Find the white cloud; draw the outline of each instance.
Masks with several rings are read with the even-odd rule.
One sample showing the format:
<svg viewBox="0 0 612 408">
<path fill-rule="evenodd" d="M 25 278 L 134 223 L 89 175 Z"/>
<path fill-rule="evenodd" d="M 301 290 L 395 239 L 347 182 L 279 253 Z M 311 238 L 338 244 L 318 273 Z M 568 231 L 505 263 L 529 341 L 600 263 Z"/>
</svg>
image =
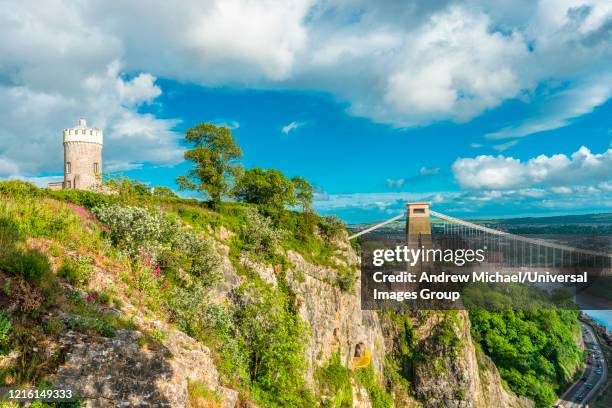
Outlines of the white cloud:
<svg viewBox="0 0 612 408">
<path fill-rule="evenodd" d="M 573 191 L 573 189 L 569 187 L 565 186 L 561 186 L 557 187 L 553 187 L 552 186 L 551 191 L 557 194 L 571 194 Z"/>
<path fill-rule="evenodd" d="M 596 107 L 607 101 L 612 95 L 612 76 L 594 79 L 595 83 L 578 84 L 574 85 L 568 90 L 553 95 L 548 98 L 539 116 L 531 118 L 516 126 L 505 127 L 498 131 L 486 134 L 488 139 L 502 139 L 516 137 L 524 137 L 532 134 L 556 129 L 569 125 L 574 119 L 591 112 Z M 512 143 L 517 144 L 517 140 L 497 146 L 504 146 Z"/>
<path fill-rule="evenodd" d="M 140 106 L 154 101 L 162 92 L 151 73 L 137 71 L 130 78 L 121 71 L 122 44 L 120 39 L 105 31 L 97 19 L 90 20 L 83 5 L 71 5 L 58 0 L 35 7 L 24 3 L 0 6 L 0 53 L 3 57 L 0 65 L 0 177 L 32 175 L 42 172 L 62 172 L 62 129 L 76 125 L 78 117 L 86 117 L 90 125 L 105 129 L 105 170 L 133 168 L 145 162 L 163 165 L 176 163 L 181 160 L 182 152 L 178 145 L 178 135 L 172 130 L 177 122 L 173 120 L 163 120 L 137 112 Z"/>
<path fill-rule="evenodd" d="M 436 167 L 430 168 L 424 166 L 419 169 L 419 174 L 422 176 L 426 176 L 439 174 L 441 170 L 441 169 Z"/>
<path fill-rule="evenodd" d="M 556 154 L 551 156 L 541 155 L 524 162 L 511 157 L 497 156 L 478 156 L 474 158 L 460 158 L 453 163 L 452 168 L 456 180 L 462 188 L 473 189 L 498 189 L 505 190 L 514 188 L 536 186 L 562 186 L 572 183 L 578 184 L 604 182 L 610 179 L 612 172 L 612 148 L 600 154 L 594 154 L 587 148 L 583 146 L 569 157 L 563 154 Z"/>
<path fill-rule="evenodd" d="M 227 121 L 222 119 L 219 119 L 212 122 L 219 126 L 224 126 L 230 129 L 230 130 L 234 130 L 240 128 L 240 124 L 239 122 L 235 120 L 231 120 Z"/>
<path fill-rule="evenodd" d="M 403 178 L 399 178 L 401 179 L 387 179 L 386 182 L 388 188 L 393 189 L 400 189 L 404 186 L 405 182 L 405 179 Z"/>
<path fill-rule="evenodd" d="M 513 140 L 505 143 L 494 145 L 491 147 L 495 150 L 502 152 L 518 144 L 519 140 Z"/>
<path fill-rule="evenodd" d="M 61 130 L 83 115 L 92 124 L 105 129 L 108 142 L 106 151 L 111 165 L 126 169 L 147 161 L 158 165 L 175 164 L 181 157 L 175 120 L 140 114 L 142 104 L 154 104 L 161 93 L 158 77 L 210 86 L 225 86 L 255 89 L 292 89 L 324 91 L 347 103 L 348 112 L 399 127 L 421 126 L 438 120 L 467 121 L 515 97 L 530 103 L 544 99 L 537 114 L 515 127 L 504 127 L 488 136 L 492 138 L 518 137 L 563 126 L 611 98 L 612 64 L 609 27 L 612 16 L 612 3 L 592 0 L 523 2 L 519 8 L 512 2 L 493 5 L 477 0 L 461 4 L 449 1 L 405 3 L 352 1 L 331 3 L 313 0 L 274 1 L 224 0 L 181 1 L 181 8 L 172 2 L 127 0 L 120 4 L 99 0 L 73 3 L 66 0 L 53 0 L 36 4 L 9 0 L 0 5 L 0 175 L 28 174 L 61 170 Z"/>
<path fill-rule="evenodd" d="M 598 188 L 604 191 L 611 192 L 612 192 L 612 182 L 603 182 L 597 185 Z"/>
<path fill-rule="evenodd" d="M 286 135 L 304 125 L 303 124 L 302 122 L 293 121 L 288 124 L 284 126 L 283 127 L 281 131 Z"/>
</svg>

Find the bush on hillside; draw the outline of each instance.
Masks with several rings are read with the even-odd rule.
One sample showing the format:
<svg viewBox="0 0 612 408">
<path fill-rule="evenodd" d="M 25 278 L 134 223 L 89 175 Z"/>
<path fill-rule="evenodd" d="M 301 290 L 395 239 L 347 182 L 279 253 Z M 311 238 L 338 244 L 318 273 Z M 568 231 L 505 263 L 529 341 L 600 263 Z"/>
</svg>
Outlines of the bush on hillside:
<svg viewBox="0 0 612 408">
<path fill-rule="evenodd" d="M 246 208 L 246 221 L 242 230 L 242 238 L 244 243 L 243 248 L 256 258 L 263 260 L 268 259 L 276 253 L 278 245 L 283 238 L 283 231 L 274 227 L 271 219 L 262 215 L 256 208 Z"/>
<path fill-rule="evenodd" d="M 134 258 L 141 252 L 143 248 L 157 255 L 167 246 L 171 239 L 177 226 L 161 214 L 153 213 L 144 208 L 131 206 L 126 206 L 112 205 L 92 208 L 92 212 L 100 222 L 102 222 L 109 230 L 111 239 L 113 243 L 125 251 L 130 257 Z"/>
<path fill-rule="evenodd" d="M 238 179 L 233 190 L 233 195 L 240 201 L 255 204 L 270 206 L 275 208 L 282 209 L 287 205 L 295 205 L 297 202 L 294 184 L 279 171 L 275 169 L 252 168 L 243 172 Z"/>
<path fill-rule="evenodd" d="M 249 359 L 249 370 L 253 393 L 263 406 L 277 407 L 296 406 L 315 406 L 314 397 L 308 388 L 304 378 L 307 365 L 304 355 L 307 339 L 307 325 L 294 313 L 291 298 L 282 289 L 277 291 L 266 285 L 246 284 L 239 289 L 240 306 L 235 315 L 235 324 L 244 340 Z"/>
<path fill-rule="evenodd" d="M 117 199 L 115 196 L 102 194 L 83 190 L 60 190 L 58 191 L 48 191 L 47 194 L 51 197 L 64 201 L 89 209 L 96 207 L 108 206 L 112 205 Z"/>
<path fill-rule="evenodd" d="M 4 354 L 8 349 L 10 345 L 11 340 L 12 324 L 9 318 L 0 311 L 0 355 Z"/>
<path fill-rule="evenodd" d="M 214 286 L 222 280 L 222 275 L 219 269 L 221 262 L 220 256 L 214 250 L 211 238 L 205 238 L 191 231 L 185 230 L 179 230 L 171 240 L 172 250 L 171 252 L 175 258 L 176 265 L 182 268 L 192 275 L 199 278 L 206 278 L 205 283 L 209 286 Z"/>
<path fill-rule="evenodd" d="M 319 388 L 323 394 L 327 396 L 326 400 L 322 405 L 323 407 L 336 408 L 353 408 L 353 393 L 351 381 L 351 371 L 341 363 L 340 351 L 337 351 L 332 354 L 331 360 L 325 366 L 320 368 L 316 374 L 317 379 L 319 384 Z"/>
<path fill-rule="evenodd" d="M 73 285 L 83 285 L 87 283 L 93 273 L 93 266 L 91 258 L 84 256 L 75 256 L 67 259 L 58 271 L 58 275 L 66 279 Z"/>
<path fill-rule="evenodd" d="M 181 226 L 178 222 L 172 221 L 162 214 L 153 212 L 139 207 L 114 205 L 106 207 L 97 207 L 92 210 L 93 214 L 108 228 L 112 242 L 127 253 L 131 260 L 146 268 L 152 269 L 156 275 L 160 275 L 162 270 L 170 272 L 181 280 L 180 275 L 186 273 L 200 280 L 201 284 L 208 288 L 212 287 L 221 281 L 222 275 L 219 269 L 222 260 L 215 251 L 211 240 Z M 188 277 L 182 285 L 187 286 L 191 285 L 191 281 Z"/>
<path fill-rule="evenodd" d="M 333 240 L 339 238 L 346 229 L 346 225 L 340 220 L 335 216 L 328 216 L 324 217 L 321 217 L 318 225 L 319 231 L 323 239 L 328 242 Z"/>
<path fill-rule="evenodd" d="M 11 197 L 40 197 L 44 195 L 42 190 L 41 190 L 34 185 L 30 183 L 24 181 L 18 180 L 0 181 L 0 195 Z"/>
<path fill-rule="evenodd" d="M 0 270 L 13 275 L 23 277 L 29 280 L 37 280 L 51 270 L 51 266 L 47 257 L 42 254 L 38 251 L 29 249 L 28 250 L 10 249 L 10 250 L 0 252 Z"/>
</svg>

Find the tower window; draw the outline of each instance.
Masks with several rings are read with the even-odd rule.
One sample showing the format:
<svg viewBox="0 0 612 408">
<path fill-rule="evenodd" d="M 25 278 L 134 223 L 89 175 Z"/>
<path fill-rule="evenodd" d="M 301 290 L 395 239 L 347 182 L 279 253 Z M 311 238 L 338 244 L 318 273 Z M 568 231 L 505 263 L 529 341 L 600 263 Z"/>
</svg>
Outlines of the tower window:
<svg viewBox="0 0 612 408">
<path fill-rule="evenodd" d="M 93 166 L 94 170 L 94 174 L 99 174 L 99 163 L 95 162 L 94 162 Z"/>
<path fill-rule="evenodd" d="M 71 181 L 66 181 L 66 188 L 69 189 L 71 188 Z"/>
<path fill-rule="evenodd" d="M 414 208 L 412 212 L 415 214 L 423 214 L 425 213 L 425 209 L 423 208 Z"/>
<path fill-rule="evenodd" d="M 71 172 L 71 162 L 66 162 L 66 174 L 70 174 Z"/>
</svg>

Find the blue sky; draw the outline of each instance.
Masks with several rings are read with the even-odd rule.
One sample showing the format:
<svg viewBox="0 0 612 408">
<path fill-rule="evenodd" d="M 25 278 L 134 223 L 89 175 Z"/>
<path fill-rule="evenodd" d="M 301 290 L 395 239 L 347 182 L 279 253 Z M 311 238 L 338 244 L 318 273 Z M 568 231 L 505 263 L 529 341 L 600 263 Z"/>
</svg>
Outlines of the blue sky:
<svg viewBox="0 0 612 408">
<path fill-rule="evenodd" d="M 416 128 L 399 128 L 346 114 L 347 105 L 328 94 L 309 91 L 251 91 L 209 88 L 163 80 L 157 81 L 164 92 L 155 104 L 145 106 L 142 110 L 154 113 L 157 117 L 182 118 L 177 130 L 181 132 L 203 120 L 230 126 L 244 153 L 243 164 L 247 167 L 278 168 L 289 176 L 300 175 L 307 178 L 319 191 L 317 203 L 322 212 L 338 215 L 354 223 L 383 219 L 392 211 L 401 211 L 401 204 L 391 197 L 389 206 L 378 205 L 379 199 L 358 207 L 330 205 L 328 196 L 387 193 L 409 197 L 411 193 L 422 193 L 426 197 L 437 192 L 461 192 L 450 167 L 458 157 L 472 157 L 476 155 L 504 155 L 519 158 L 531 158 L 539 155 L 572 154 L 582 146 L 588 146 L 594 152 L 604 152 L 610 147 L 611 133 L 612 102 L 608 102 L 564 127 L 536 134 L 500 151 L 494 147 L 505 142 L 487 139 L 484 135 L 515 123 L 531 113 L 538 101 L 528 104 L 518 101 L 511 101 L 466 123 L 459 124 L 449 121 Z M 559 214 L 590 211 L 610 211 L 605 205 L 588 207 L 549 209 L 530 205 L 533 200 L 514 204 L 490 204 L 481 209 L 477 215 L 503 215 Z M 128 176 L 151 183 L 176 187 L 173 179 L 187 171 L 189 164 L 183 163 L 173 167 L 149 167 L 123 172 Z M 452 201 L 437 204 L 439 210 L 451 209 L 455 214 L 473 216 L 473 210 L 456 211 Z M 290 129 L 282 129 L 293 124 Z"/>
<path fill-rule="evenodd" d="M 0 11 L 0 56 L 0 178 L 26 178 L 42 185 L 61 173 L 61 129 L 72 126 L 81 115 L 105 131 L 105 168 L 154 185 L 176 187 L 173 180 L 187 170 L 180 138 L 187 128 L 205 120 L 230 126 L 244 152 L 243 165 L 280 169 L 289 176 L 302 175 L 317 187 L 315 206 L 323 214 L 335 214 L 352 223 L 380 220 L 397 214 L 407 200 L 429 200 L 438 211 L 465 217 L 563 214 L 612 211 L 612 4 L 602 1 L 499 2 L 494 8 L 480 1 L 422 3 L 341 1 L 336 3 L 296 0 L 279 6 L 266 2 L 225 1 L 188 2 L 179 8 L 162 3 L 144 9 L 138 0 L 115 5 L 96 0 L 77 5 L 55 0 L 47 6 L 33 8 L 20 2 Z M 71 19 L 70 28 L 58 23 Z"/>
</svg>

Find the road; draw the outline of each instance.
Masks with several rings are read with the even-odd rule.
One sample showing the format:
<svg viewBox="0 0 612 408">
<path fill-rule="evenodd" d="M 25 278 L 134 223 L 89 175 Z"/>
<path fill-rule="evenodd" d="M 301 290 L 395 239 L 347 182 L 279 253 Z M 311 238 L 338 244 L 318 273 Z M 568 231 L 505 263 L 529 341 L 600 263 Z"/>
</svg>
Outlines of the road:
<svg viewBox="0 0 612 408">
<path fill-rule="evenodd" d="M 589 407 L 589 402 L 594 400 L 606 383 L 608 374 L 608 366 L 600 344 L 592 327 L 583 322 L 580 322 L 584 336 L 585 349 L 592 364 L 587 365 L 582 377 L 567 390 L 556 403 L 559 407 L 569 408 Z M 578 396 L 582 397 L 580 402 Z"/>
</svg>

